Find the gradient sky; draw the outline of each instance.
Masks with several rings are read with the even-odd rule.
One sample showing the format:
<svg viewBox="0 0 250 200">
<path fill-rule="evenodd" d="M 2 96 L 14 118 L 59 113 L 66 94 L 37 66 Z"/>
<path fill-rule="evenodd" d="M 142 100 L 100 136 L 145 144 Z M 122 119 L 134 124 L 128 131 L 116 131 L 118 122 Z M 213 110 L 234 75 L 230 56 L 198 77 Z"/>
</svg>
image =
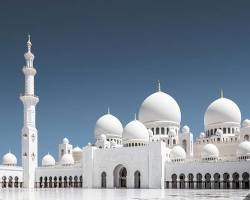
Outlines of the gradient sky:
<svg viewBox="0 0 250 200">
<path fill-rule="evenodd" d="M 23 123 L 23 107 L 18 95 L 23 92 L 24 82 L 22 67 L 25 63 L 23 55 L 26 50 L 27 32 L 31 34 L 37 72 L 36 81 L 36 93 L 40 99 L 37 109 L 37 126 L 39 133 L 39 158 L 49 151 L 57 158 L 58 154 L 58 144 L 67 136 L 73 145 L 83 146 L 90 142 L 94 142 L 94 130 L 96 119 L 106 113 L 109 105 L 112 114 L 118 117 L 124 125 L 133 119 L 134 113 L 138 111 L 141 103 L 146 97 L 157 90 L 157 80 L 161 80 L 162 90 L 174 97 L 180 106 L 182 114 L 182 126 L 188 124 L 196 137 L 203 129 L 203 116 L 208 105 L 220 95 L 220 89 L 224 88 L 224 96 L 235 101 L 241 109 L 243 119 L 250 117 L 250 67 L 250 1 L 211 0 L 203 1 L 148 1 L 144 0 L 122 1 L 118 0 L 112 1 L 20 1 L 3 1 L 0 6 L 0 89 L 1 93 L 0 104 L 0 128 L 1 140 L 0 151 L 2 155 L 10 149 L 20 158 L 21 150 L 21 130 Z"/>
</svg>

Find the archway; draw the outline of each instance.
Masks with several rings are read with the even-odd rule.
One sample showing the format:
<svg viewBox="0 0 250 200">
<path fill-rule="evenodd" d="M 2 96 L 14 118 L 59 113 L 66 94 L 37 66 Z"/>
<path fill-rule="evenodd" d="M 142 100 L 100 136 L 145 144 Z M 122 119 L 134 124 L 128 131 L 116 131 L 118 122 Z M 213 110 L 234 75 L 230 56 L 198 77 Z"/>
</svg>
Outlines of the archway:
<svg viewBox="0 0 250 200">
<path fill-rule="evenodd" d="M 176 189 L 177 187 L 177 175 L 176 174 L 172 174 L 171 179 L 172 177 L 172 188 Z"/>
<path fill-rule="evenodd" d="M 76 176 L 74 176 L 74 187 L 77 188 L 78 186 L 78 177 Z"/>
<path fill-rule="evenodd" d="M 190 173 L 189 175 L 188 173 L 188 188 L 190 189 L 194 189 L 194 183 L 193 178 L 194 180 L 194 175 Z"/>
<path fill-rule="evenodd" d="M 141 186 L 141 180 L 140 179 L 141 175 L 139 171 L 136 171 L 134 174 L 134 187 L 136 188 L 140 188 Z"/>
<path fill-rule="evenodd" d="M 63 187 L 62 186 L 62 176 L 59 176 L 59 188 Z"/>
<path fill-rule="evenodd" d="M 186 175 L 182 174 L 178 177 L 180 178 L 179 187 L 181 189 L 185 189 L 185 176 Z"/>
<path fill-rule="evenodd" d="M 220 189 L 220 174 L 219 173 L 215 173 L 214 176 L 214 189 Z"/>
<path fill-rule="evenodd" d="M 54 176 L 54 188 L 58 187 L 57 186 L 57 178 L 58 177 Z"/>
<path fill-rule="evenodd" d="M 239 174 L 235 172 L 232 177 L 233 177 L 233 183 L 232 188 L 235 189 L 239 189 Z"/>
<path fill-rule="evenodd" d="M 18 180 L 19 180 L 18 176 L 15 176 L 14 181 L 14 187 L 17 188 L 18 188 Z"/>
<path fill-rule="evenodd" d="M 224 173 L 223 176 L 223 189 L 230 189 L 230 180 L 229 182 L 230 175 L 228 173 Z"/>
<path fill-rule="evenodd" d="M 40 180 L 39 184 L 41 189 L 43 186 L 43 177 L 40 177 L 39 181 Z"/>
<path fill-rule="evenodd" d="M 106 188 L 106 175 L 107 177 L 106 172 L 102 172 L 101 177 L 101 186 L 102 188 Z"/>
<path fill-rule="evenodd" d="M 13 184 L 12 185 L 13 181 L 13 177 L 11 176 L 9 176 L 8 181 L 8 187 L 11 188 L 12 188 Z"/>
<path fill-rule="evenodd" d="M 116 166 L 113 172 L 114 178 L 114 187 L 121 188 L 126 188 L 127 186 L 127 172 L 126 168 L 122 165 L 117 165 L 119 166 Z"/>
<path fill-rule="evenodd" d="M 205 189 L 211 189 L 211 175 L 208 173 L 206 173 L 205 176 Z"/>
<path fill-rule="evenodd" d="M 242 174 L 242 189 L 249 189 L 249 173 L 245 172 Z"/>
<path fill-rule="evenodd" d="M 202 174 L 198 173 L 196 176 L 196 189 L 202 189 Z"/>
<path fill-rule="evenodd" d="M 52 188 L 52 177 L 50 175 L 49 180 L 49 188 Z"/>
</svg>

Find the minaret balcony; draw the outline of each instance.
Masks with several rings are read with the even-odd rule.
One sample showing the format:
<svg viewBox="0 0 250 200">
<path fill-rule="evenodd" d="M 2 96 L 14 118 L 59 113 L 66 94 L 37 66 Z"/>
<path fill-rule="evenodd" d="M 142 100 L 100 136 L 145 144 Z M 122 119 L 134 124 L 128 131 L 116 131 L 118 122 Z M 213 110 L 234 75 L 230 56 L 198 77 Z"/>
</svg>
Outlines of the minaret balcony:
<svg viewBox="0 0 250 200">
<path fill-rule="evenodd" d="M 36 105 L 39 101 L 39 100 L 38 96 L 36 96 L 32 94 L 26 94 L 22 95 L 21 93 L 20 98 L 20 100 L 24 103 L 22 104 L 29 105 Z"/>
<path fill-rule="evenodd" d="M 37 72 L 36 73 L 36 69 L 32 67 L 24 66 L 23 69 L 23 73 L 26 75 L 24 76 L 29 75 L 35 76 Z"/>
</svg>

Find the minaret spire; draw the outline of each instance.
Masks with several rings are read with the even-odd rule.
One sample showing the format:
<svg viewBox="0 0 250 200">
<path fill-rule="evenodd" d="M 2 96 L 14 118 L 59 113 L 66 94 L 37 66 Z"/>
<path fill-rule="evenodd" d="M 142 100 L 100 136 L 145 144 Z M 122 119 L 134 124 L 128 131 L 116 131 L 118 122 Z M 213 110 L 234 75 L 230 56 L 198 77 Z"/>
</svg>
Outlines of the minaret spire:
<svg viewBox="0 0 250 200">
<path fill-rule="evenodd" d="M 24 74 L 25 78 L 25 87 L 24 94 L 20 98 L 23 104 L 24 110 L 24 119 L 22 131 L 22 154 L 23 180 L 23 186 L 26 188 L 33 188 L 35 185 L 35 171 L 37 167 L 38 162 L 37 157 L 38 152 L 37 149 L 37 140 L 36 117 L 36 106 L 39 101 L 39 97 L 35 96 L 34 83 L 34 78 L 36 74 L 36 70 L 33 65 L 34 56 L 31 52 L 31 48 L 32 44 L 30 39 L 30 35 L 28 35 L 28 39 L 27 44 L 28 51 L 24 55 L 26 61 L 26 65 L 24 66 L 22 70 Z"/>
<path fill-rule="evenodd" d="M 158 81 L 158 92 L 162 91 L 161 90 L 161 84 L 159 79 Z"/>
<path fill-rule="evenodd" d="M 28 35 L 28 39 L 27 44 L 28 52 L 31 52 L 32 43 L 31 42 L 31 37 L 29 33 Z"/>
<path fill-rule="evenodd" d="M 137 120 L 137 113 L 135 113 L 134 116 L 134 120 Z"/>
<path fill-rule="evenodd" d="M 107 115 L 108 114 L 110 114 L 110 107 L 108 107 Z"/>
<path fill-rule="evenodd" d="M 221 87 L 221 98 L 224 98 L 223 89 Z"/>
</svg>

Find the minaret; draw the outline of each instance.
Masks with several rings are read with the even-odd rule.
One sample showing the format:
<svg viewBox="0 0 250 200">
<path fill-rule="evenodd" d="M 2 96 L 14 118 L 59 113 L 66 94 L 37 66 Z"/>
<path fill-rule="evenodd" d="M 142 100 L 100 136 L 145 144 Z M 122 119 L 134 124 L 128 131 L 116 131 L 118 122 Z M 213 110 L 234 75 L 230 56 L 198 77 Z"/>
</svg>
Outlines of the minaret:
<svg viewBox="0 0 250 200">
<path fill-rule="evenodd" d="M 28 35 L 28 39 L 27 44 L 28 51 L 23 55 L 26 61 L 26 65 L 24 66 L 22 70 L 24 74 L 25 78 L 25 89 L 24 94 L 20 96 L 20 98 L 24 106 L 24 124 L 22 130 L 22 156 L 23 178 L 23 187 L 28 188 L 33 188 L 35 185 L 35 170 L 37 166 L 37 131 L 35 122 L 36 122 L 35 116 L 36 114 L 36 105 L 39 101 L 39 99 L 34 93 L 34 77 L 36 74 L 36 70 L 33 65 L 34 56 L 31 51 L 32 44 L 30 39 L 30 35 Z"/>
</svg>

